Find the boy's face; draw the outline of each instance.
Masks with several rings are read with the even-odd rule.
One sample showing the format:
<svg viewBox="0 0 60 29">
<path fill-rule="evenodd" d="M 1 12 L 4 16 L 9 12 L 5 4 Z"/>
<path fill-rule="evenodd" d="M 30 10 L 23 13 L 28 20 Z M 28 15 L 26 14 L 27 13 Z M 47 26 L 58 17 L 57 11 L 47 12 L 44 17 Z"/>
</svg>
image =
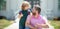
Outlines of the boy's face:
<svg viewBox="0 0 60 29">
<path fill-rule="evenodd" d="M 29 8 L 29 6 L 26 6 L 24 10 L 28 10 Z"/>
</svg>

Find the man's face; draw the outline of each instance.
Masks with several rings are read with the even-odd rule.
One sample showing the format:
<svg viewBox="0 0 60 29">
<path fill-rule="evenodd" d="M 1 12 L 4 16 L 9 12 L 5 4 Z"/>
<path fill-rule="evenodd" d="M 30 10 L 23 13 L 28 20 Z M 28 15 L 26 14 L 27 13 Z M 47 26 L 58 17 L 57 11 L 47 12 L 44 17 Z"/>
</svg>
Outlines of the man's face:
<svg viewBox="0 0 60 29">
<path fill-rule="evenodd" d="M 37 12 L 35 8 L 32 9 L 32 14 L 35 15 L 36 15 Z"/>
<path fill-rule="evenodd" d="M 34 14 L 36 12 L 35 8 L 33 8 L 32 11 Z"/>
</svg>

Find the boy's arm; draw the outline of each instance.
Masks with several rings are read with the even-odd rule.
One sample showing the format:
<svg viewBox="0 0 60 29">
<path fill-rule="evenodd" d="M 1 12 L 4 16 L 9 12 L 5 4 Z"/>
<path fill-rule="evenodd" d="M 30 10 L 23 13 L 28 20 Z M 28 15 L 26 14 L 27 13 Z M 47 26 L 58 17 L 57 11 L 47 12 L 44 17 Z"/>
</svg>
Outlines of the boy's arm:
<svg viewBox="0 0 60 29">
<path fill-rule="evenodd" d="M 18 16 L 19 20 L 22 16 L 23 18 L 23 14 L 19 14 Z"/>
<path fill-rule="evenodd" d="M 17 18 L 21 19 L 21 17 L 23 17 L 22 11 L 21 10 L 18 14 L 18 17 Z"/>
<path fill-rule="evenodd" d="M 22 16 L 19 14 L 18 14 L 15 19 L 14 23 L 19 22 L 19 20 L 20 20 Z"/>
</svg>

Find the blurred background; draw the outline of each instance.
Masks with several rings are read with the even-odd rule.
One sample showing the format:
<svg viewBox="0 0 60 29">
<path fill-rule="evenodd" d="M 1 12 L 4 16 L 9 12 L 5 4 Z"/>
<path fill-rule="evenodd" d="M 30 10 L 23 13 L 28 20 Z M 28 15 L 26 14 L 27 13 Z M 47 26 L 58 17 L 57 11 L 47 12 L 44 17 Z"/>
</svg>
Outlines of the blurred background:
<svg viewBox="0 0 60 29">
<path fill-rule="evenodd" d="M 23 1 L 27 1 L 31 4 L 31 8 L 34 7 L 32 6 L 36 4 L 40 5 L 40 6 L 42 10 L 41 11 L 41 15 L 46 16 L 50 23 L 52 25 L 56 28 L 54 29 L 59 29 L 60 27 L 59 23 L 60 25 L 60 0 L 0 0 L 0 29 L 2 29 L 10 25 L 11 23 L 11 21 L 15 20 L 15 17 L 17 14 L 21 9 L 21 7 L 20 7 Z"/>
</svg>

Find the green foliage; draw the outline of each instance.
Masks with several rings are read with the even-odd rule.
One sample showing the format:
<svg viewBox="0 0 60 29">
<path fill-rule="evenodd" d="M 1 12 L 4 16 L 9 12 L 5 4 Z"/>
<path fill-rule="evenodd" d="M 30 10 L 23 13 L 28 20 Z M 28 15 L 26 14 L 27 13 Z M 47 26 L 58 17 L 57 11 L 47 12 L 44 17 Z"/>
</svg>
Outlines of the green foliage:
<svg viewBox="0 0 60 29">
<path fill-rule="evenodd" d="M 51 21 L 50 19 L 51 25 L 53 25 L 55 29 L 60 29 L 60 21 Z"/>
</svg>

